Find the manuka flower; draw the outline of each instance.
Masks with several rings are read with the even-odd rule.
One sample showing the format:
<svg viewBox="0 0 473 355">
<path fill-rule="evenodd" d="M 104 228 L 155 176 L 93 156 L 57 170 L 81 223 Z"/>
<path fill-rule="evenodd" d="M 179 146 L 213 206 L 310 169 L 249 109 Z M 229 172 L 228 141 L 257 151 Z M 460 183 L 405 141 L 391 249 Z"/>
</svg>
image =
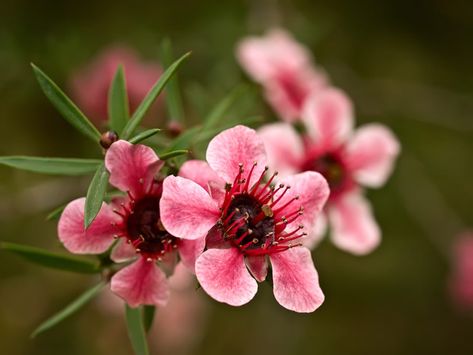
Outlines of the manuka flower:
<svg viewBox="0 0 473 355">
<path fill-rule="evenodd" d="M 452 259 L 452 270 L 450 278 L 450 290 L 452 298 L 458 307 L 462 309 L 473 309 L 473 232 L 466 232 L 459 236 L 456 240 L 454 244 Z"/>
<path fill-rule="evenodd" d="M 116 71 L 119 65 L 123 65 L 125 73 L 127 90 L 130 110 L 133 112 L 162 73 L 162 69 L 159 64 L 143 62 L 134 51 L 128 48 L 120 47 L 114 47 L 105 50 L 90 64 L 76 73 L 72 78 L 71 87 L 73 95 L 79 107 L 84 110 L 87 116 L 96 122 L 104 122 L 107 118 L 107 100 L 109 88 Z"/>
<path fill-rule="evenodd" d="M 238 45 L 236 54 L 240 64 L 252 78 L 263 86 L 267 101 L 282 119 L 290 122 L 300 120 L 303 105 L 307 97 L 325 87 L 327 81 L 325 75 L 313 65 L 312 59 L 309 51 L 295 40 L 286 32 L 280 29 L 274 29 L 262 37 L 249 37 L 242 40 Z"/>
<path fill-rule="evenodd" d="M 105 164 L 110 173 L 110 183 L 128 195 L 116 198 L 109 205 L 103 204 L 97 216 L 88 229 L 84 231 L 84 197 L 70 202 L 65 209 L 58 224 L 58 234 L 61 241 L 70 252 L 80 254 L 97 254 L 105 252 L 112 244 L 115 239 L 119 239 L 111 254 L 111 259 L 116 262 L 125 262 L 137 257 L 136 261 L 118 271 L 111 279 L 111 290 L 126 300 L 129 305 L 133 307 L 143 304 L 163 305 L 167 302 L 169 291 L 165 273 L 157 266 L 156 261 L 162 267 L 172 270 L 177 259 L 176 250 L 185 265 L 193 269 L 196 255 L 204 249 L 203 241 L 194 241 L 185 236 L 181 239 L 174 237 L 161 224 L 159 204 L 163 191 L 163 184 L 154 177 L 163 164 L 151 148 L 141 145 L 133 145 L 121 139 L 111 145 L 105 156 Z"/>
<path fill-rule="evenodd" d="M 202 161 L 189 161 L 182 166 L 179 177 L 169 176 L 163 182 L 164 189 L 161 201 L 161 213 L 162 223 L 169 232 L 178 237 L 199 238 L 206 236 L 206 250 L 198 258 L 195 265 L 196 275 L 203 289 L 216 300 L 235 306 L 243 305 L 251 300 L 257 292 L 257 281 L 264 281 L 271 263 L 275 299 L 284 307 L 299 312 L 311 312 L 318 308 L 324 299 L 310 253 L 301 243 L 307 233 L 312 233 L 315 222 L 329 194 L 327 182 L 318 172 L 307 172 L 287 177 L 276 182 L 276 172 L 264 181 L 267 171 L 265 165 L 266 157 L 263 143 L 254 130 L 240 125 L 216 135 L 209 144 L 206 155 L 208 164 Z"/>
<path fill-rule="evenodd" d="M 379 124 L 367 124 L 353 132 L 353 111 L 351 102 L 341 90 L 330 88 L 310 98 L 305 104 L 303 117 L 307 132 L 302 140 L 290 124 L 278 123 L 264 126 L 258 132 L 265 144 L 270 164 L 280 171 L 283 175 L 304 171 L 318 171 L 326 178 L 330 187 L 330 199 L 325 209 L 332 226 L 331 234 L 333 242 L 340 248 L 355 254 L 365 254 L 374 249 L 380 242 L 380 230 L 372 215 L 370 206 L 361 193 L 360 186 L 377 187 L 383 185 L 392 171 L 394 162 L 400 150 L 399 143 L 389 129 Z M 319 227 L 319 236 L 323 236 L 324 222 Z M 318 237 L 311 240 L 311 247 L 317 242 Z"/>
</svg>

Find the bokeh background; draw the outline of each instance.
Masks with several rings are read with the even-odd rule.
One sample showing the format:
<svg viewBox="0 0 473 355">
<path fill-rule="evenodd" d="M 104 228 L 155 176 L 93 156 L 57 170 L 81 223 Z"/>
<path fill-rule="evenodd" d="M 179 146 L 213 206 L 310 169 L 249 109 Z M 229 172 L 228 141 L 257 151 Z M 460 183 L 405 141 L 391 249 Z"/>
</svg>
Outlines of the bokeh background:
<svg viewBox="0 0 473 355">
<path fill-rule="evenodd" d="M 258 34 L 275 25 L 285 27 L 310 48 L 318 64 L 326 69 L 335 85 L 345 90 L 355 102 L 358 124 L 377 120 L 391 127 L 402 143 L 402 152 L 394 175 L 383 189 L 367 192 L 384 235 L 382 245 L 369 256 L 355 257 L 336 249 L 326 239 L 313 253 L 327 300 L 319 310 L 309 315 L 293 314 L 276 304 L 269 285 L 263 284 L 253 302 L 238 309 L 216 303 L 197 290 L 195 296 L 203 300 L 202 314 L 178 320 L 183 327 L 190 324 L 194 337 L 179 336 L 174 345 L 163 339 L 166 332 L 155 329 L 150 336 L 155 354 L 473 354 L 473 313 L 460 309 L 451 302 L 447 287 L 451 267 L 450 248 L 457 234 L 473 224 L 471 202 L 473 198 L 473 78 L 471 66 L 473 59 L 473 3 L 458 1 L 328 1 L 185 1 L 121 2 L 108 0 L 97 2 L 4 0 L 0 2 L 0 155 L 26 155 L 96 157 L 98 152 L 55 111 L 39 89 L 28 63 L 34 62 L 65 88 L 72 72 L 92 59 L 101 49 L 117 43 L 135 48 L 145 59 L 160 61 L 159 45 L 165 36 L 170 38 L 177 54 L 192 50 L 192 57 L 180 70 L 179 79 L 185 105 L 187 125 L 198 122 L 229 90 L 248 80 L 234 60 L 234 45 L 243 35 Z M 9 355 L 38 354 L 131 354 L 121 308 L 106 307 L 111 301 L 100 298 L 57 327 L 33 340 L 28 337 L 35 326 L 97 281 L 92 277 L 45 269 L 26 262 L 13 255 L 0 252 L 0 353 Z M 89 178 L 65 178 L 51 177 L 0 167 L 0 240 L 25 243 L 61 252 L 54 222 L 45 222 L 46 214 L 56 206 L 85 193 Z M 276 119 L 265 105 L 257 86 L 249 84 L 248 95 L 228 113 L 233 120 L 259 114 L 265 122 Z M 154 117 L 156 126 L 163 125 L 167 116 L 163 113 Z"/>
</svg>

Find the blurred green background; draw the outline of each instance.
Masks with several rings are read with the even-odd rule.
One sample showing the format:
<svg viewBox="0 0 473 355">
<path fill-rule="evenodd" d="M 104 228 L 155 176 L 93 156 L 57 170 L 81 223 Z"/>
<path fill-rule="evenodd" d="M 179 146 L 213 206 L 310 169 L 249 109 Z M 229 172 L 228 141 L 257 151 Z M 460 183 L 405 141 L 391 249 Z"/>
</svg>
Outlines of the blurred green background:
<svg viewBox="0 0 473 355">
<path fill-rule="evenodd" d="M 347 91 L 355 102 L 358 123 L 378 121 L 390 126 L 399 137 L 403 150 L 394 175 L 382 190 L 367 192 L 384 235 L 382 245 L 368 257 L 355 257 L 337 250 L 326 239 L 313 253 L 327 300 L 319 310 L 309 315 L 293 314 L 276 304 L 269 285 L 263 284 L 253 303 L 238 309 L 216 303 L 203 295 L 207 305 L 202 322 L 195 325 L 196 336 L 191 343 L 160 347 L 160 331 L 151 334 L 155 354 L 473 354 L 473 313 L 459 312 L 451 302 L 446 287 L 451 266 L 449 249 L 457 233 L 473 224 L 471 202 L 473 198 L 473 72 L 473 3 L 458 1 L 315 1 L 212 1 L 94 2 L 3 0 L 0 4 L 0 155 L 18 154 L 51 156 L 96 157 L 98 151 L 58 115 L 40 91 L 29 65 L 33 61 L 65 88 L 72 72 L 92 59 L 102 48 L 119 43 L 135 48 L 145 58 L 159 60 L 159 42 L 168 35 L 178 55 L 192 49 L 193 55 L 178 73 L 189 122 L 196 122 L 231 89 L 247 80 L 234 59 L 234 45 L 242 36 L 261 33 L 275 24 L 286 28 L 311 49 L 318 64 L 326 69 L 335 85 Z M 103 309 L 101 302 L 94 302 L 58 327 L 32 340 L 28 338 L 33 328 L 96 281 L 91 277 L 43 269 L 4 252 L 0 253 L 0 353 L 12 355 L 29 354 L 132 354 L 121 313 Z M 65 178 L 51 177 L 0 167 L 0 240 L 29 244 L 60 252 L 54 222 L 45 222 L 45 216 L 55 206 L 85 194 L 89 178 Z M 275 118 L 252 85 L 252 100 L 235 106 L 229 116 L 237 119 L 260 113 L 267 122 Z"/>
</svg>

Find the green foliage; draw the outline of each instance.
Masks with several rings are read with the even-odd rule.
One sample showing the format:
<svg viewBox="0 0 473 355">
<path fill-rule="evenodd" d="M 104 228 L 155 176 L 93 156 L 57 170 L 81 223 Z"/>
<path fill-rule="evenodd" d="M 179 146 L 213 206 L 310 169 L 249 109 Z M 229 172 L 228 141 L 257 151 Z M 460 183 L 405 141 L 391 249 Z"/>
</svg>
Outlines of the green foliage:
<svg viewBox="0 0 473 355">
<path fill-rule="evenodd" d="M 149 353 L 144 324 L 143 321 L 143 313 L 141 308 L 132 308 L 126 305 L 126 318 L 128 333 L 133 349 L 136 355 L 148 355 Z"/>
<path fill-rule="evenodd" d="M 63 158 L 35 157 L 21 156 L 5 156 L 0 158 L 0 164 L 24 170 L 41 173 L 57 175 L 86 175 L 94 172 L 101 163 L 101 160 L 91 159 Z"/>
<path fill-rule="evenodd" d="M 20 256 L 29 261 L 45 267 L 67 271 L 73 271 L 71 272 L 91 274 L 100 272 L 99 263 L 89 260 L 66 255 L 56 254 L 39 248 L 23 245 L 12 243 L 4 242 L 0 244 L 0 249 L 11 252 Z"/>
<path fill-rule="evenodd" d="M 150 129 L 142 132 L 138 134 L 129 140 L 130 143 L 135 144 L 140 142 L 148 138 L 153 136 L 162 130 L 156 128 L 154 129 Z"/>
<path fill-rule="evenodd" d="M 80 110 L 65 94 L 46 74 L 33 64 L 31 64 L 39 84 L 45 95 L 66 120 L 82 133 L 97 143 L 99 142 L 101 136 L 99 132 L 95 127 Z"/>
<path fill-rule="evenodd" d="M 147 332 L 151 329 L 156 311 L 156 306 L 146 305 L 144 306 L 143 307 L 143 323 L 145 331 Z"/>
<path fill-rule="evenodd" d="M 120 134 L 126 125 L 129 119 L 129 111 L 128 98 L 126 86 L 126 81 L 123 66 L 120 65 L 117 70 L 110 86 L 108 96 L 108 106 L 109 120 L 110 128 L 119 134 Z"/>
<path fill-rule="evenodd" d="M 84 222 L 85 228 L 88 228 L 95 218 L 100 210 L 105 194 L 108 183 L 109 174 L 105 167 L 105 163 L 102 163 L 97 170 L 89 186 L 86 197 L 84 216 Z"/>
</svg>

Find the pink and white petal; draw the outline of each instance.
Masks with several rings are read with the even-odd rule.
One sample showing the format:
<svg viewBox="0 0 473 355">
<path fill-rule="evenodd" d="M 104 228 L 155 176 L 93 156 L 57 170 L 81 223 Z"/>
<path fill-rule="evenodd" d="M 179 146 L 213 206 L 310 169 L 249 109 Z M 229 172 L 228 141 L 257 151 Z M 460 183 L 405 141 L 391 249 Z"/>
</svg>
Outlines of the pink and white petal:
<svg viewBox="0 0 473 355">
<path fill-rule="evenodd" d="M 164 272 L 153 262 L 147 262 L 145 258 L 141 257 L 136 261 L 117 272 L 111 279 L 111 290 L 116 294 L 121 297 L 132 307 L 137 307 L 141 305 L 152 305 L 163 306 L 167 303 L 169 296 L 169 286 Z"/>
<path fill-rule="evenodd" d="M 186 267 L 190 270 L 195 273 L 195 263 L 197 259 L 202 253 L 204 251 L 206 239 L 204 235 L 203 237 L 193 240 L 189 240 L 183 239 L 179 240 L 178 245 L 178 249 L 182 263 Z"/>
<path fill-rule="evenodd" d="M 298 172 L 301 163 L 304 157 L 304 148 L 303 143 L 295 130 L 290 124 L 284 123 L 276 123 L 262 126 L 257 132 L 263 141 L 265 146 L 268 160 L 268 164 L 271 168 L 276 170 L 282 175 L 289 175 Z"/>
<path fill-rule="evenodd" d="M 118 263 L 125 262 L 137 257 L 137 254 L 134 247 L 130 244 L 129 244 L 125 238 L 120 238 L 120 239 L 117 244 L 113 249 L 111 253 L 110 257 L 114 262 Z"/>
<path fill-rule="evenodd" d="M 186 178 L 195 182 L 202 187 L 207 190 L 212 197 L 217 201 L 223 201 L 225 193 L 224 189 L 225 185 L 225 181 L 220 178 L 215 171 L 211 169 L 207 162 L 200 160 L 190 160 L 185 162 L 182 166 L 179 171 L 179 176 Z"/>
<path fill-rule="evenodd" d="M 119 140 L 111 145 L 106 154 L 105 159 L 105 164 L 107 169 L 110 173 L 110 183 L 114 186 L 123 191 L 129 191 L 136 198 L 146 193 L 150 187 L 154 177 L 164 163 L 158 157 L 152 149 L 144 145 L 135 145 L 123 140 Z"/>
<path fill-rule="evenodd" d="M 197 239 L 207 234 L 210 229 L 215 225 L 219 217 L 220 212 L 217 204 L 202 187 L 190 180 L 181 177 L 169 176 L 163 181 L 163 191 L 160 203 L 160 207 L 161 221 L 168 232 L 174 236 L 184 239 Z"/>
<path fill-rule="evenodd" d="M 386 127 L 380 124 L 368 124 L 359 128 L 355 133 L 347 148 L 347 162 L 349 167 L 354 173 L 355 177 L 361 184 L 372 187 L 378 187 L 382 186 L 390 175 L 393 169 L 395 160 L 400 152 L 400 145 L 397 139 L 391 131 Z"/>
<path fill-rule="evenodd" d="M 264 143 L 254 130 L 242 125 L 239 125 L 232 128 L 225 130 L 213 138 L 209 143 L 206 154 L 206 159 L 212 169 L 226 182 L 233 183 L 240 170 L 239 164 L 243 164 L 245 172 L 242 176 L 246 178 L 255 161 L 257 165 L 254 169 L 250 183 L 256 181 L 264 170 L 266 163 L 266 157 Z"/>
<path fill-rule="evenodd" d="M 327 219 L 325 213 L 322 212 L 318 215 L 315 226 L 310 234 L 309 232 L 302 240 L 302 245 L 310 250 L 314 250 L 321 241 L 325 235 L 327 230 Z"/>
<path fill-rule="evenodd" d="M 257 281 L 262 282 L 265 280 L 267 275 L 269 264 L 267 256 L 263 255 L 256 255 L 254 256 L 246 256 L 245 259 L 246 265 L 248 269 L 252 275 Z"/>
<path fill-rule="evenodd" d="M 273 273 L 273 292 L 276 299 L 282 306 L 290 310 L 301 313 L 309 313 L 314 311 L 324 302 L 324 295 L 319 285 L 318 275 L 316 270 L 309 250 L 303 247 L 295 247 L 279 253 L 275 253 L 270 256 Z"/>
<path fill-rule="evenodd" d="M 177 251 L 173 250 L 164 254 L 164 255 L 159 258 L 158 257 L 159 266 L 165 273 L 168 276 L 173 275 L 175 269 L 178 264 L 179 260 L 178 259 L 178 255 Z"/>
<path fill-rule="evenodd" d="M 217 248 L 219 249 L 224 248 L 228 248 L 232 246 L 229 240 L 224 240 L 221 230 L 217 227 L 219 226 L 214 226 L 208 233 L 205 239 L 206 247 L 209 249 Z"/>
<path fill-rule="evenodd" d="M 303 109 L 303 120 L 307 128 L 308 134 L 314 141 L 328 147 L 335 147 L 346 141 L 352 132 L 354 123 L 353 108 L 351 101 L 343 91 L 335 88 L 329 88 L 307 99 Z"/>
<path fill-rule="evenodd" d="M 69 203 L 64 210 L 58 223 L 58 235 L 60 240 L 66 249 L 73 253 L 80 254 L 98 254 L 104 252 L 110 247 L 113 242 L 113 236 L 119 233 L 119 229 L 113 224 L 119 222 L 119 218 L 112 210 L 109 206 L 103 203 L 99 212 L 95 219 L 86 231 L 84 227 L 84 214 L 85 198 L 79 198 Z"/>
<path fill-rule="evenodd" d="M 356 255 L 363 255 L 368 253 L 375 249 L 379 244 L 381 239 L 381 232 L 373 216 L 369 203 L 359 194 L 350 194 L 350 195 L 335 201 L 333 205 L 329 208 L 329 218 L 332 228 L 331 235 L 333 243 L 339 248 Z"/>
<path fill-rule="evenodd" d="M 302 173 L 282 178 L 278 182 L 291 187 L 282 198 L 273 208 L 276 218 L 285 217 L 295 213 L 303 206 L 303 214 L 294 221 L 287 224 L 286 231 L 290 232 L 302 224 L 304 227 L 304 231 L 310 235 L 316 227 L 317 221 L 328 198 L 329 194 L 329 187 L 327 182 L 321 174 L 311 171 L 307 171 Z M 298 196 L 299 197 L 283 209 L 282 207 Z M 280 193 L 274 198 L 277 199 Z"/>
<path fill-rule="evenodd" d="M 240 306 L 249 302 L 255 295 L 257 291 L 257 282 L 250 274 L 245 266 L 244 257 L 237 248 L 231 248 L 227 249 L 210 249 L 204 252 L 196 261 L 196 275 L 199 282 L 202 287 L 211 297 L 220 302 L 226 303 L 233 306 Z"/>
</svg>

